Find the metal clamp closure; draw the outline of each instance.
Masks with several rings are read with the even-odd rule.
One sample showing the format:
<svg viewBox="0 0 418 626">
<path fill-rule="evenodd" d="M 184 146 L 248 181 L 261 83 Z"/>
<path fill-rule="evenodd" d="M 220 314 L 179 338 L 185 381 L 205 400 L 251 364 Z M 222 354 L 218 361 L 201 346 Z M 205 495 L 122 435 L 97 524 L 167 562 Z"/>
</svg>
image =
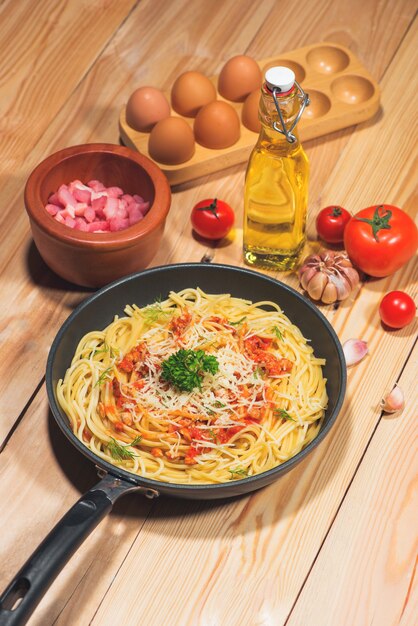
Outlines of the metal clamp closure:
<svg viewBox="0 0 418 626">
<path fill-rule="evenodd" d="M 272 93 L 274 101 L 280 120 L 281 127 L 280 128 L 278 122 L 273 122 L 273 129 L 284 135 L 289 143 L 294 143 L 296 140 L 296 136 L 292 132 L 300 119 L 305 109 L 310 103 L 309 95 L 303 90 L 297 81 L 294 81 L 299 93 L 296 95 L 301 101 L 301 105 L 300 109 L 291 125 L 287 129 L 286 127 L 284 119 L 277 96 L 281 92 L 277 89 L 273 89 Z"/>
</svg>

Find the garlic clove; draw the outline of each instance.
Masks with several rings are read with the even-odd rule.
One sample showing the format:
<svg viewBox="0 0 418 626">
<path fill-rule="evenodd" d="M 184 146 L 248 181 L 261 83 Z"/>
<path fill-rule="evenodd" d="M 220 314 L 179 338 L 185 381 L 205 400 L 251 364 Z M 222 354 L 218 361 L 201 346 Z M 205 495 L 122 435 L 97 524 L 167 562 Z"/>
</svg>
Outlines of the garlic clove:
<svg viewBox="0 0 418 626">
<path fill-rule="evenodd" d="M 300 283 L 303 288 L 303 289 L 307 290 L 307 288 L 308 284 L 313 277 L 317 272 L 317 269 L 314 267 L 307 267 L 300 275 Z"/>
<path fill-rule="evenodd" d="M 361 361 L 368 353 L 367 342 L 357 339 L 348 339 L 343 345 L 343 350 L 345 357 L 347 367 L 351 367 Z"/>
<path fill-rule="evenodd" d="M 321 298 L 323 302 L 327 304 L 331 304 L 335 302 L 338 298 L 338 293 L 337 286 L 330 280 L 326 285 L 323 291 L 322 296 Z"/>
<path fill-rule="evenodd" d="M 307 286 L 307 291 L 310 297 L 315 300 L 320 300 L 322 296 L 324 289 L 328 283 L 328 277 L 323 273 L 317 271 L 315 275 L 312 277 Z"/>
<path fill-rule="evenodd" d="M 348 280 L 350 284 L 352 289 L 358 285 L 359 281 L 359 275 L 357 271 L 354 268 L 350 267 L 345 267 L 344 270 L 344 275 Z"/>
<path fill-rule="evenodd" d="M 394 388 L 382 398 L 381 403 L 381 407 L 384 412 L 389 413 L 394 413 L 403 410 L 405 404 L 404 395 L 402 390 L 396 383 Z"/>
</svg>

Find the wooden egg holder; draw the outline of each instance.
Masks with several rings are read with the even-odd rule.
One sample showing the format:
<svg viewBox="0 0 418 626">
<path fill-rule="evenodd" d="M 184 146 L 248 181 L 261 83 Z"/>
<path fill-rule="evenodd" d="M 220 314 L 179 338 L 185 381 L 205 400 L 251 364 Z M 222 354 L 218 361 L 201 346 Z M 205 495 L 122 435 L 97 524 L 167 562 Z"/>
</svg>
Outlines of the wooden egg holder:
<svg viewBox="0 0 418 626">
<path fill-rule="evenodd" d="M 310 96 L 311 104 L 306 109 L 298 126 L 300 141 L 306 141 L 367 120 L 378 111 L 380 103 L 380 90 L 378 85 L 353 53 L 343 46 L 326 42 L 308 46 L 258 61 L 263 74 L 270 67 L 277 65 L 285 65 L 295 71 L 296 79 Z M 247 129 L 241 122 L 241 137 L 232 147 L 219 150 L 205 148 L 196 142 L 194 156 L 187 162 L 177 165 L 167 165 L 156 162 L 166 175 L 171 185 L 179 184 L 218 171 L 247 160 L 259 134 Z M 119 127 L 121 138 L 124 144 L 148 156 L 148 143 L 149 133 L 137 132 L 126 124 L 125 106 L 120 113 Z M 236 109 L 240 118 L 243 104 L 227 101 Z M 183 118 L 193 127 L 194 118 Z M 210 78 L 217 87 L 218 75 Z M 218 94 L 219 101 L 225 99 Z M 173 110 L 171 115 L 178 116 Z M 165 93 L 170 101 L 170 94 Z"/>
</svg>

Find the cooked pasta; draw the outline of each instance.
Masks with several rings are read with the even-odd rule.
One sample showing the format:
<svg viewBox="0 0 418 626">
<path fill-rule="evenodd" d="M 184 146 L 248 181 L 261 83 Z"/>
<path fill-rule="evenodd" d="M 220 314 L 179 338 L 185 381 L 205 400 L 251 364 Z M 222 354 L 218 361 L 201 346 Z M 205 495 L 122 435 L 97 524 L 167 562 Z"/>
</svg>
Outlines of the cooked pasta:
<svg viewBox="0 0 418 626">
<path fill-rule="evenodd" d="M 140 476 L 170 483 L 189 484 L 222 483 L 247 477 L 273 468 L 300 452 L 318 433 L 327 403 L 326 382 L 322 374 L 323 359 L 314 357 L 312 348 L 299 330 L 273 302 L 253 302 L 223 294 L 206 294 L 199 288 L 189 288 L 177 293 L 171 292 L 166 300 L 140 308 L 135 305 L 126 305 L 124 317 L 116 318 L 107 328 L 90 332 L 81 339 L 71 364 L 57 387 L 58 402 L 68 417 L 73 433 L 99 457 Z"/>
</svg>

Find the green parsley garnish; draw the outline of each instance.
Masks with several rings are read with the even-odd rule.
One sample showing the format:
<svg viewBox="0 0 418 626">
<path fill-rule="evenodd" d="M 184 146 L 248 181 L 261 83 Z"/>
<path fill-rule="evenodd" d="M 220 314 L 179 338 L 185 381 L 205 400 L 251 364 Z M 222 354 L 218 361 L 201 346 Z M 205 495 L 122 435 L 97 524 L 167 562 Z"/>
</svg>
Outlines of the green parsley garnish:
<svg viewBox="0 0 418 626">
<path fill-rule="evenodd" d="M 181 349 L 162 362 L 162 379 L 168 382 L 181 391 L 191 391 L 196 388 L 201 389 L 201 384 L 204 372 L 215 374 L 219 368 L 219 363 L 215 356 L 205 354 L 203 350 Z"/>
<path fill-rule="evenodd" d="M 272 329 L 272 331 L 280 341 L 283 341 L 283 335 L 279 328 L 276 326 L 275 325 Z"/>
<path fill-rule="evenodd" d="M 282 419 L 288 420 L 291 421 L 296 422 L 296 420 L 292 418 L 288 412 L 284 409 L 280 408 L 281 409 L 274 409 L 274 412 L 276 416 Z"/>
<path fill-rule="evenodd" d="M 231 479 L 232 479 L 236 476 L 240 477 L 238 478 L 247 477 L 248 475 L 248 469 L 241 468 L 237 468 L 235 469 L 230 469 L 229 471 L 231 474 Z"/>
<path fill-rule="evenodd" d="M 108 448 L 111 455 L 114 459 L 119 461 L 133 459 L 136 455 L 133 451 L 128 449 L 129 447 L 137 445 L 141 440 L 141 436 L 137 436 L 130 444 L 122 445 L 115 438 L 111 437 L 108 443 Z"/>
</svg>

